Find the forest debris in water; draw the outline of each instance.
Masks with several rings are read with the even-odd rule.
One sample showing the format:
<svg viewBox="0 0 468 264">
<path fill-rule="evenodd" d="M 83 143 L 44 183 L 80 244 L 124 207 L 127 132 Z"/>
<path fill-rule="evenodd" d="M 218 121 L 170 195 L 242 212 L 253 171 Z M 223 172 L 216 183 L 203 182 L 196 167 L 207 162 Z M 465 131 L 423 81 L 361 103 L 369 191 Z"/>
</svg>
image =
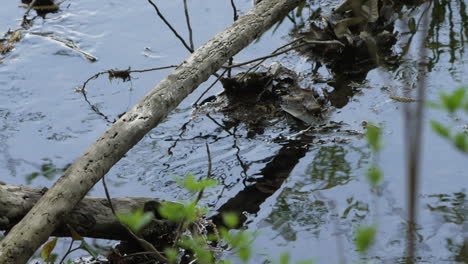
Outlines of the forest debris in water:
<svg viewBox="0 0 468 264">
<path fill-rule="evenodd" d="M 299 76 L 293 71 L 286 68 L 278 63 L 274 63 L 267 71 L 263 72 L 239 73 L 233 77 L 221 79 L 225 91 L 215 97 L 212 101 L 205 104 L 200 108 L 196 110 L 196 113 L 205 113 L 222 112 L 229 119 L 247 124 L 249 128 L 263 128 L 269 125 L 272 121 L 276 120 L 280 117 L 285 117 L 286 113 L 308 124 L 315 124 L 319 118 L 324 108 L 319 102 L 316 95 L 312 90 L 301 88 L 299 85 Z"/>
<path fill-rule="evenodd" d="M 330 13 L 322 13 L 311 19 L 308 28 L 301 32 L 292 34 L 292 36 L 299 41 L 297 51 L 313 60 L 325 65 L 331 69 L 333 73 L 342 75 L 346 74 L 350 76 L 359 76 L 378 65 L 382 65 L 382 62 L 391 63 L 394 56 L 391 47 L 396 41 L 396 33 L 393 33 L 394 11 L 390 8 L 392 15 L 388 15 L 389 7 L 383 6 L 379 9 L 379 0 L 347 0 Z M 313 42 L 327 42 L 331 45 L 322 45 L 316 44 Z M 309 43 L 311 45 L 300 45 Z"/>
<path fill-rule="evenodd" d="M 414 102 L 418 102 L 419 100 L 417 99 L 404 97 L 394 96 L 389 96 L 390 99 L 400 102 L 407 103 Z"/>
<path fill-rule="evenodd" d="M 0 54 L 5 54 L 10 51 L 13 50 L 14 46 L 9 44 L 4 44 L 4 42 L 0 42 Z"/>
<path fill-rule="evenodd" d="M 19 30 L 16 30 L 10 33 L 10 39 L 9 37 L 8 42 L 12 43 L 17 42 L 21 39 L 21 33 L 22 29 L 17 29 Z"/>
<path fill-rule="evenodd" d="M 34 4 L 36 5 L 32 6 L 32 9 L 37 10 L 44 11 L 53 12 L 57 11 L 59 7 L 64 1 L 61 1 L 57 3 L 54 3 L 51 1 L 44 4 Z M 28 8 L 28 6 L 26 5 L 19 6 L 23 8 Z"/>
<path fill-rule="evenodd" d="M 75 44 L 73 40 L 68 39 L 64 39 L 64 38 L 53 33 L 32 32 L 30 34 L 47 38 L 51 40 L 59 43 L 70 49 L 75 51 L 79 53 L 85 57 L 88 61 L 92 62 L 96 62 L 97 58 L 94 56 L 82 50 Z"/>
<path fill-rule="evenodd" d="M 27 9 L 32 9 L 36 11 L 38 15 L 43 17 L 48 13 L 53 13 L 58 11 L 60 6 L 64 1 L 64 0 L 61 1 L 56 3 L 55 4 L 53 0 L 37 0 L 34 4 L 34 5 L 30 7 L 30 5 L 32 1 L 28 0 L 22 0 L 22 2 L 27 5 L 20 5 L 19 7 Z"/>
<path fill-rule="evenodd" d="M 9 30 L 0 41 L 0 54 L 4 55 L 14 49 L 14 47 L 13 43 L 18 42 L 21 38 L 21 31 L 24 29 L 18 29 L 14 31 Z"/>
<path fill-rule="evenodd" d="M 123 82 L 129 81 L 131 80 L 130 71 L 131 73 L 131 69 L 130 67 L 126 70 L 109 70 L 108 73 L 108 77 L 111 82 L 114 78 L 122 79 Z"/>
</svg>

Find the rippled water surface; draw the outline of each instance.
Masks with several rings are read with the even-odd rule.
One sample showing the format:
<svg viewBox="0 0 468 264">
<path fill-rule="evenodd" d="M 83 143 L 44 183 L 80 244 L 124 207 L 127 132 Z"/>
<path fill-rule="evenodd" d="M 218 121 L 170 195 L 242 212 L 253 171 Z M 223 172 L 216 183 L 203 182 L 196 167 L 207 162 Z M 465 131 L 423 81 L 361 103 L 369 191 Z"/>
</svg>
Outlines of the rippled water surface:
<svg viewBox="0 0 468 264">
<path fill-rule="evenodd" d="M 389 95 L 397 95 L 414 83 L 414 79 L 401 76 L 405 69 L 415 69 L 418 47 L 416 34 L 405 59 L 399 68 L 390 71 L 382 68 L 371 70 L 363 83 L 356 84 L 359 90 L 344 106 L 330 111 L 323 122 L 344 122 L 339 128 L 313 129 L 305 133 L 298 133 L 304 127 L 288 120 L 279 120 L 253 136 L 243 123 L 228 128 L 220 126 L 225 118 L 221 113 L 193 116 L 192 104 L 215 78 L 202 85 L 179 105 L 164 122 L 154 129 L 109 172 L 107 178 L 112 196 L 144 196 L 170 200 L 182 200 L 190 197 L 174 182 L 174 177 L 191 173 L 198 177 L 205 177 L 207 168 L 206 142 L 211 147 L 213 174 L 221 185 L 208 191 L 203 203 L 219 211 L 237 210 L 246 214 L 245 227 L 259 232 L 254 244 L 258 254 L 253 262 L 260 263 L 269 255 L 275 258 L 283 251 L 290 251 L 294 260 L 316 258 L 319 263 L 338 263 L 343 256 L 350 263 L 361 259 L 353 243 L 354 231 L 357 225 L 378 222 L 378 239 L 368 257 L 378 263 L 402 263 L 405 254 L 406 206 L 405 149 L 402 103 L 389 99 Z M 36 19 L 32 28 L 23 32 L 23 36 L 12 51 L 0 57 L 3 62 L 0 66 L 0 180 L 10 184 L 26 184 L 38 187 L 51 186 L 66 166 L 74 161 L 111 124 L 93 110 L 76 88 L 95 73 L 109 69 L 143 69 L 180 63 L 189 54 L 158 17 L 146 1 L 82 1 L 63 1 L 59 11 Z M 468 263 L 468 256 L 463 254 L 463 242 L 468 243 L 467 158 L 430 131 L 427 120 L 434 119 L 451 122 L 452 118 L 436 110 L 427 110 L 424 124 L 422 169 L 419 202 L 418 250 L 422 263 Z M 467 28 L 463 2 L 453 0 L 446 7 L 445 18 L 429 46 L 430 71 L 427 75 L 429 100 L 435 100 L 440 90 L 450 91 L 463 84 L 468 84 Z M 132 74 L 131 81 L 109 80 L 105 75 L 91 81 L 87 87 L 89 101 L 111 121 L 128 110 L 160 81 L 170 70 Z M 232 11 L 229 1 L 209 0 L 189 1 L 195 45 L 200 46 L 232 22 Z M 361 135 L 364 120 L 384 125 L 384 149 L 378 161 L 385 174 L 382 190 L 377 194 L 372 192 L 364 176 L 372 159 L 370 151 Z M 269 53 L 289 40 L 287 36 L 293 25 L 288 19 L 274 33 L 270 31 L 235 57 L 235 61 L 243 61 Z M 18 29 L 24 10 L 19 1 L 6 1 L 0 10 L 0 32 Z M 187 35 L 181 1 L 158 1 L 164 14 L 183 35 Z M 276 59 L 298 72 L 310 72 L 310 62 L 294 53 Z M 396 28 L 403 34 L 393 49 L 397 53 L 402 52 L 410 39 L 406 26 L 401 21 Z M 98 60 L 93 62 L 79 52 L 66 46 L 63 42 L 70 43 Z M 243 14 L 251 8 L 251 1 L 239 0 L 238 7 Z M 103 187 L 98 183 L 89 194 L 103 197 Z M 454 120 L 456 129 L 466 129 L 468 119 Z M 218 84 L 208 95 L 215 95 L 223 90 Z M 316 3 L 327 10 L 331 3 Z M 107 245 L 113 242 L 96 241 L 96 245 Z M 323 68 L 319 71 L 324 75 L 329 73 Z M 68 244 L 64 242 L 59 246 L 65 248 Z"/>
</svg>

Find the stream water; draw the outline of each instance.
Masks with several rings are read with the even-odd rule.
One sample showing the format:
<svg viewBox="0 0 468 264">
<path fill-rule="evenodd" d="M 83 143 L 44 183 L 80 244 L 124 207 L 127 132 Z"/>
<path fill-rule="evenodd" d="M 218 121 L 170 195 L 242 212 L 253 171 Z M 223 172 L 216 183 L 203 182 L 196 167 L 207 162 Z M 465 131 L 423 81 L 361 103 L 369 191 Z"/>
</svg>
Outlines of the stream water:
<svg viewBox="0 0 468 264">
<path fill-rule="evenodd" d="M 257 252 L 252 263 L 262 263 L 270 257 L 276 260 L 282 251 L 290 251 L 293 261 L 315 258 L 320 263 L 338 263 L 343 256 L 350 263 L 367 259 L 379 263 L 405 263 L 406 193 L 403 103 L 390 99 L 389 95 L 400 95 L 416 81 L 412 73 L 417 68 L 419 31 L 412 39 L 402 13 L 396 25 L 401 37 L 393 49 L 399 54 L 410 42 L 408 54 L 397 69 L 378 68 L 370 71 L 364 81 L 353 85 L 359 91 L 324 117 L 324 122 L 344 122 L 340 128 L 314 130 L 298 135 L 300 128 L 281 119 L 254 136 L 243 124 L 231 127 L 229 134 L 216 123 L 223 123 L 223 115 L 219 113 L 193 118 L 191 106 L 214 79 L 203 84 L 123 158 L 106 176 L 112 196 L 142 196 L 170 200 L 183 200 L 191 197 L 177 186 L 174 177 L 189 174 L 204 178 L 207 168 L 206 142 L 211 146 L 213 175 L 221 183 L 218 187 L 208 190 L 202 202 L 215 210 L 245 212 L 245 228 L 259 232 L 253 244 Z M 0 74 L 0 180 L 9 184 L 26 184 L 37 187 L 50 187 L 66 166 L 74 161 L 111 124 L 93 110 L 76 89 L 88 78 L 98 72 L 110 69 L 143 69 L 180 63 L 189 54 L 158 17 L 147 1 L 71 1 L 65 0 L 58 11 L 37 19 L 11 52 L 1 55 Z M 424 121 L 422 172 L 419 198 L 418 253 L 420 263 L 468 263 L 468 255 L 462 245 L 468 246 L 467 158 L 430 130 L 427 122 L 433 119 L 453 123 L 457 130 L 467 129 L 468 119 L 454 119 L 438 110 L 427 109 Z M 468 56 L 465 49 L 468 37 L 466 7 L 463 1 L 447 0 L 434 10 L 440 15 L 431 17 L 437 31 L 428 45 L 429 70 L 426 75 L 428 100 L 436 100 L 440 91 L 451 91 L 468 82 Z M 132 74 L 131 81 L 109 80 L 105 74 L 87 85 L 88 100 L 112 121 L 126 111 L 157 84 L 170 70 Z M 189 1 L 195 45 L 200 46 L 232 22 L 232 10 L 229 1 L 209 0 Z M 378 161 L 386 177 L 379 193 L 372 193 L 364 175 L 372 159 L 367 143 L 360 135 L 363 121 L 371 121 L 384 126 L 384 148 Z M 275 31 L 271 30 L 235 57 L 235 61 L 244 61 L 269 53 L 290 40 L 288 35 L 294 24 L 286 19 Z M 353 245 L 354 233 L 357 225 L 375 223 L 378 227 L 377 241 L 368 255 L 360 256 Z M 19 1 L 4 1 L 0 10 L 0 32 L 18 29 L 25 10 Z M 161 10 L 183 36 L 187 36 L 182 1 L 158 1 Z M 294 52 L 271 60 L 266 63 L 277 61 L 303 74 L 311 71 L 311 63 Z M 98 59 L 94 63 L 63 42 L 73 44 Z M 112 241 L 88 240 L 104 253 Z M 237 0 L 237 7 L 243 14 L 252 7 L 251 1 Z M 312 5 L 326 10 L 339 3 L 323 1 Z M 97 184 L 89 195 L 104 196 L 102 185 Z M 61 238 L 58 253 L 65 251 L 69 241 Z M 207 96 L 222 92 L 222 87 L 219 83 Z M 402 11 L 418 18 L 421 11 Z M 324 67 L 318 71 L 324 75 L 329 74 Z"/>
</svg>

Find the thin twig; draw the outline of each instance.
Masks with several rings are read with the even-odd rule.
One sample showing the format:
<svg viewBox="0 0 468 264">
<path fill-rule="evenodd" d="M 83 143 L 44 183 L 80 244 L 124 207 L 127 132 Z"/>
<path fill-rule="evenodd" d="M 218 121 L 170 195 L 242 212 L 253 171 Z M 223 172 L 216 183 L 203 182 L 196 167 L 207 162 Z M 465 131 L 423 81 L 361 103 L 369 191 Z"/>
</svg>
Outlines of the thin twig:
<svg viewBox="0 0 468 264">
<path fill-rule="evenodd" d="M 208 160 L 208 164 L 207 177 L 205 178 L 209 179 L 211 178 L 212 164 L 211 155 L 208 143 L 204 143 L 206 144 L 206 149 Z M 204 189 L 202 189 L 198 194 L 198 195 L 195 201 L 195 204 L 199 204 L 198 203 L 201 199 L 203 195 L 204 191 Z"/>
<path fill-rule="evenodd" d="M 165 66 L 153 68 L 144 69 L 140 70 L 129 70 L 131 69 L 125 70 L 121 70 L 129 73 L 140 73 L 152 71 L 161 70 L 171 68 L 175 68 L 179 66 L 177 65 L 168 65 L 170 66 Z M 90 81 L 95 79 L 101 75 L 106 74 L 110 74 L 113 72 L 118 71 L 120 70 L 105 70 L 107 71 L 102 71 L 95 74 L 87 79 L 83 84 L 81 88 L 83 91 L 86 87 L 86 86 Z"/>
<path fill-rule="evenodd" d="M 185 47 L 191 53 L 195 52 L 194 51 L 186 42 L 180 35 L 172 26 L 162 14 L 156 4 L 151 0 L 147 0 L 154 8 L 157 14 L 170 29 L 175 35 L 182 43 Z"/>
<path fill-rule="evenodd" d="M 247 173 L 248 167 L 249 166 L 245 165 L 240 156 L 240 151 L 241 151 L 237 143 L 236 127 L 234 127 L 234 131 L 232 132 L 229 131 L 228 128 L 227 128 L 221 124 L 208 114 L 206 114 L 206 116 L 227 133 L 233 136 L 234 139 L 233 148 L 237 149 L 236 150 L 236 155 L 235 153 L 236 158 L 239 163 L 239 164 L 242 169 L 241 176 L 243 176 L 245 178 L 247 177 Z"/>
<path fill-rule="evenodd" d="M 32 0 L 28 6 L 28 7 L 24 15 L 23 14 L 23 19 L 21 25 L 22 27 L 27 28 L 27 26 L 30 26 L 29 22 L 31 21 L 27 18 L 28 16 L 30 11 L 35 4 L 37 0 Z"/>
<path fill-rule="evenodd" d="M 188 11 L 187 0 L 184 0 L 184 7 L 185 15 L 187 26 L 189 32 L 189 36 L 190 46 L 193 52 L 194 49 L 193 34 L 190 22 L 190 19 Z"/>
<path fill-rule="evenodd" d="M 167 149 L 168 155 L 173 155 L 172 149 L 173 149 L 177 146 L 178 142 L 182 139 L 182 135 L 187 131 L 187 126 L 191 123 L 192 119 L 189 119 L 188 121 L 183 124 L 179 130 L 180 132 L 177 139 L 174 142 L 168 149 L 168 151 Z"/>
<path fill-rule="evenodd" d="M 59 262 L 59 264 L 62 264 L 65 260 L 68 255 L 72 252 L 73 252 L 72 249 L 73 244 L 75 240 L 73 238 L 69 246 L 69 247 L 64 255 Z"/>
<path fill-rule="evenodd" d="M 234 0 L 230 0 L 233 11 L 233 20 L 234 22 L 238 20 L 238 17 L 237 8 L 235 4 Z M 227 75 L 230 79 L 231 76 L 231 73 L 232 69 L 230 68 L 229 67 L 227 74 Z M 233 58 L 232 56 L 229 60 L 228 65 L 231 66 L 233 62 Z"/>
<path fill-rule="evenodd" d="M 305 43 L 303 44 L 297 45 L 289 48 L 285 50 L 261 57 L 244 62 L 236 64 L 229 66 L 225 66 L 223 67 L 227 69 L 231 68 L 234 68 L 250 64 L 251 63 L 256 62 L 261 60 L 265 60 L 269 58 L 275 57 L 281 55 L 297 48 L 309 45 L 309 43 Z"/>
<path fill-rule="evenodd" d="M 273 51 L 272 54 L 275 53 L 279 52 L 280 50 L 297 42 L 303 39 L 305 37 L 302 37 L 298 38 L 293 41 L 281 46 Z M 241 80 L 242 80 L 246 77 L 248 73 L 263 63 L 266 59 L 262 59 L 256 64 L 248 69 L 247 70 L 242 76 L 240 79 Z"/>
<path fill-rule="evenodd" d="M 228 69 L 225 69 L 209 87 L 202 93 L 194 103 L 193 105 L 196 106 L 198 105 L 198 103 L 209 90 L 222 78 Z"/>
<path fill-rule="evenodd" d="M 127 72 L 132 73 L 140 73 L 152 71 L 161 70 L 171 68 L 175 68 L 179 66 L 177 65 L 168 65 L 170 66 L 165 66 L 161 67 L 151 68 L 140 70 L 130 70 Z"/>
<path fill-rule="evenodd" d="M 176 246 L 181 234 L 185 228 L 186 224 L 185 220 L 184 220 L 180 222 L 177 228 L 176 235 L 173 245 L 174 248 Z M 208 159 L 208 164 L 207 179 L 211 178 L 212 165 L 211 156 L 211 155 L 208 143 L 206 143 L 206 148 Z M 195 201 L 195 205 L 197 205 L 199 201 L 200 201 L 202 197 L 204 192 L 204 188 L 200 190 Z"/>
<path fill-rule="evenodd" d="M 99 115 L 103 117 L 107 122 L 112 123 L 108 116 L 101 112 L 96 105 L 92 104 L 89 99 L 87 95 L 86 87 L 88 83 L 92 80 L 97 79 L 100 75 L 107 74 L 118 71 L 119 70 L 107 70 L 105 71 L 99 72 L 90 77 L 83 83 L 82 87 L 76 89 L 76 91 L 80 92 L 82 93 L 85 100 L 94 112 Z M 165 69 L 178 67 L 176 66 L 178 65 L 169 65 L 171 66 L 166 66 L 154 68 L 145 69 L 141 70 L 131 70 L 129 69 L 125 71 L 128 73 L 140 73 L 152 71 Z"/>
<path fill-rule="evenodd" d="M 185 220 L 182 220 L 179 224 L 176 231 L 176 235 L 173 243 L 173 247 L 175 248 L 182 233 L 184 229 L 185 224 Z"/>
<path fill-rule="evenodd" d="M 237 8 L 235 4 L 234 0 L 229 1 L 231 2 L 231 5 L 233 9 L 233 20 L 236 21 L 237 21 L 239 16 L 238 17 Z"/>
<path fill-rule="evenodd" d="M 109 204 L 109 206 L 114 216 L 115 214 L 116 216 L 116 213 L 111 200 L 109 192 L 107 186 L 105 179 L 105 176 L 103 176 L 102 181 L 105 192 L 105 194 Z"/>
</svg>

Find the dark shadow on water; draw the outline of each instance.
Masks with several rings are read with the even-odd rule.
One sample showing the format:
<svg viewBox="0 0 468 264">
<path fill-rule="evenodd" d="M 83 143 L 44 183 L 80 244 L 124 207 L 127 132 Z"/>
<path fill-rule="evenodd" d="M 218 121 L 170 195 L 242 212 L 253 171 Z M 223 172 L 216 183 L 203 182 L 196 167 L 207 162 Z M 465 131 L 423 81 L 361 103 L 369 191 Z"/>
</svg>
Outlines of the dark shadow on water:
<svg viewBox="0 0 468 264">
<path fill-rule="evenodd" d="M 224 204 L 218 208 L 218 214 L 212 217 L 213 221 L 216 225 L 223 225 L 222 220 L 222 214 L 227 212 L 236 214 L 239 217 L 241 226 L 245 222 L 247 218 L 244 212 L 250 214 L 254 214 L 258 212 L 262 203 L 279 189 L 301 158 L 303 159 L 309 148 L 305 137 L 300 140 L 290 140 L 283 144 L 281 148 L 273 158 L 256 176 L 264 176 L 262 177 L 248 180 L 247 186 Z"/>
</svg>

